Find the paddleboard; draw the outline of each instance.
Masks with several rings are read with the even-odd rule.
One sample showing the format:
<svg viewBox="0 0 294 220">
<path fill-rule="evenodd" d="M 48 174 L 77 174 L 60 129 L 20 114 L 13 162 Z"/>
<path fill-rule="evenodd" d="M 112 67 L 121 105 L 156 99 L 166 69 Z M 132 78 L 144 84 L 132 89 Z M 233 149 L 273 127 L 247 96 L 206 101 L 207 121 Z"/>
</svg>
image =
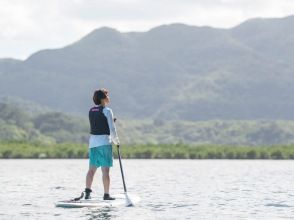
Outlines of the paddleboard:
<svg viewBox="0 0 294 220">
<path fill-rule="evenodd" d="M 126 199 L 126 195 L 124 194 L 116 194 L 112 196 L 117 199 L 113 200 L 104 200 L 101 198 L 92 198 L 88 200 L 83 199 L 76 201 L 71 200 L 59 201 L 55 203 L 56 208 L 57 207 L 70 208 L 74 208 L 93 207 L 110 207 L 127 206 L 129 205 Z M 128 196 L 132 202 L 133 205 L 136 205 L 140 200 L 141 199 L 137 196 L 128 194 Z"/>
</svg>

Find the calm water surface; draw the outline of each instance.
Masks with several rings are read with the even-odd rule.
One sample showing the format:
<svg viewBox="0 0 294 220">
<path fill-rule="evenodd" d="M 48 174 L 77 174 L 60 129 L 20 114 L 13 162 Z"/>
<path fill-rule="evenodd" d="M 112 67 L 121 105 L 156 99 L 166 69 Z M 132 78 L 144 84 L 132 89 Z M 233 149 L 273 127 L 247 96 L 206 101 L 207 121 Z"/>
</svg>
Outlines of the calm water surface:
<svg viewBox="0 0 294 220">
<path fill-rule="evenodd" d="M 214 219 L 294 219 L 294 161 L 266 161 L 222 160 L 123 160 L 128 191 L 141 197 L 141 202 L 134 207 L 106 208 L 92 208 L 72 209 L 56 208 L 53 203 L 59 200 L 70 199 L 79 195 L 84 188 L 84 183 L 88 160 L 0 160 L 0 219 L 80 219 L 84 220 L 99 219 Z M 123 191 L 118 161 L 115 161 L 111 174 L 112 182 L 111 193 L 119 193 Z M 93 186 L 94 195 L 103 196 L 100 170 L 96 174 Z"/>
</svg>

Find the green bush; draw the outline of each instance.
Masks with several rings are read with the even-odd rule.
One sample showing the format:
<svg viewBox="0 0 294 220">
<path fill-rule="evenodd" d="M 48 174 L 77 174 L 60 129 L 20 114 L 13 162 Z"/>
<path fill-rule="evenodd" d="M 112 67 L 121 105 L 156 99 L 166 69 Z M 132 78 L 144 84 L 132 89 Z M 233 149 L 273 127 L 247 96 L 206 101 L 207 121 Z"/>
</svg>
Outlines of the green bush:
<svg viewBox="0 0 294 220">
<path fill-rule="evenodd" d="M 129 158 L 148 159 L 152 158 L 161 159 L 294 159 L 294 145 L 285 145 L 263 146 L 256 147 L 248 146 L 231 146 L 209 145 L 188 145 L 180 144 L 170 145 L 166 144 L 154 145 L 126 145 L 120 148 L 121 152 L 123 158 Z M 37 142 L 5 141 L 1 141 L 0 144 L 0 158 L 78 158 L 88 158 L 88 146 L 84 144 L 79 144 L 65 143 L 61 144 L 51 143 L 44 144 Z M 117 158 L 117 151 L 114 146 L 113 151 L 114 157 Z"/>
</svg>

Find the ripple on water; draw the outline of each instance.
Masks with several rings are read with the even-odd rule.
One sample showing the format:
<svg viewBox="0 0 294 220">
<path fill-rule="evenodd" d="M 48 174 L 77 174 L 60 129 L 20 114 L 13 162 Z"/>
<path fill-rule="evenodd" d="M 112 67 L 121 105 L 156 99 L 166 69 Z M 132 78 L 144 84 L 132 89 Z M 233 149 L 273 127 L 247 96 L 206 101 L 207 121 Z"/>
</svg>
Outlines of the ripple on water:
<svg viewBox="0 0 294 220">
<path fill-rule="evenodd" d="M 58 189 L 65 190 L 66 188 L 61 186 L 57 186 L 55 187 L 50 188 L 53 189 Z"/>
<path fill-rule="evenodd" d="M 264 206 L 275 207 L 286 207 L 284 208 L 293 207 L 291 206 L 286 204 L 278 203 L 269 203 Z"/>
<path fill-rule="evenodd" d="M 72 210 L 55 208 L 54 202 L 80 193 L 80 188 L 84 183 L 84 177 L 88 162 L 87 160 L 0 160 L 0 172 L 5 181 L 0 181 L 0 188 L 6 192 L 4 197 L 0 197 L 0 219 L 40 219 L 44 220 L 59 219 L 78 219 L 82 220 L 99 219 L 134 219 L 139 220 L 164 219 L 218 219 L 222 220 L 243 219 L 267 220 L 280 219 L 293 219 L 294 213 L 294 191 L 293 187 L 294 171 L 294 161 L 228 161 L 208 160 L 204 161 L 192 160 L 125 160 L 126 177 L 129 191 L 141 197 L 141 202 L 133 208 L 90 209 L 86 208 Z M 118 161 L 116 160 L 111 173 L 112 179 L 112 191 L 122 191 L 122 181 Z M 103 187 L 101 181 L 101 171 L 96 176 L 93 186 L 99 196 L 103 193 Z M 34 175 L 39 178 L 30 178 Z M 29 183 L 29 187 L 23 185 Z M 41 172 L 39 167 L 43 167 Z M 47 175 L 53 173 L 57 175 Z"/>
</svg>

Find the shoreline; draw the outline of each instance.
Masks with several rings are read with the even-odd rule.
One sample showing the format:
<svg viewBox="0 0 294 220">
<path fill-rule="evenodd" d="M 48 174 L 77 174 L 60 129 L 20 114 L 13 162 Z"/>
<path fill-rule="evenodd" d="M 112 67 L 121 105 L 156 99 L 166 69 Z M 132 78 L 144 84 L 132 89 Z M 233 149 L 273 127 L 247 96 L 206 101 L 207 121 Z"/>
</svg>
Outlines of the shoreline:
<svg viewBox="0 0 294 220">
<path fill-rule="evenodd" d="M 226 159 L 228 158 L 220 159 L 211 159 L 207 158 L 203 159 L 192 159 L 186 158 L 188 159 L 175 158 L 169 159 L 171 158 L 121 158 L 124 160 L 180 160 L 185 161 L 189 160 L 194 161 L 206 161 L 210 160 L 217 161 L 256 161 L 290 161 L 294 160 L 294 159 Z M 88 158 L 0 158 L 0 161 L 17 160 L 88 160 Z M 117 158 L 114 158 L 114 160 L 117 160 Z"/>
<path fill-rule="evenodd" d="M 135 145 L 125 145 L 121 148 L 121 152 L 124 159 L 197 159 L 202 160 L 206 159 L 233 160 L 244 160 L 248 159 L 253 160 L 294 160 L 294 145 L 283 145 L 261 146 L 234 146 L 212 145 L 196 145 L 174 144 L 162 144 L 154 145 L 150 144 L 140 145 L 133 144 Z M 49 144 L 22 142 L 0 142 L 0 159 L 86 159 L 88 156 L 88 147 L 84 144 L 71 143 Z M 116 146 L 113 146 L 113 152 L 114 158 L 117 158 Z"/>
</svg>

